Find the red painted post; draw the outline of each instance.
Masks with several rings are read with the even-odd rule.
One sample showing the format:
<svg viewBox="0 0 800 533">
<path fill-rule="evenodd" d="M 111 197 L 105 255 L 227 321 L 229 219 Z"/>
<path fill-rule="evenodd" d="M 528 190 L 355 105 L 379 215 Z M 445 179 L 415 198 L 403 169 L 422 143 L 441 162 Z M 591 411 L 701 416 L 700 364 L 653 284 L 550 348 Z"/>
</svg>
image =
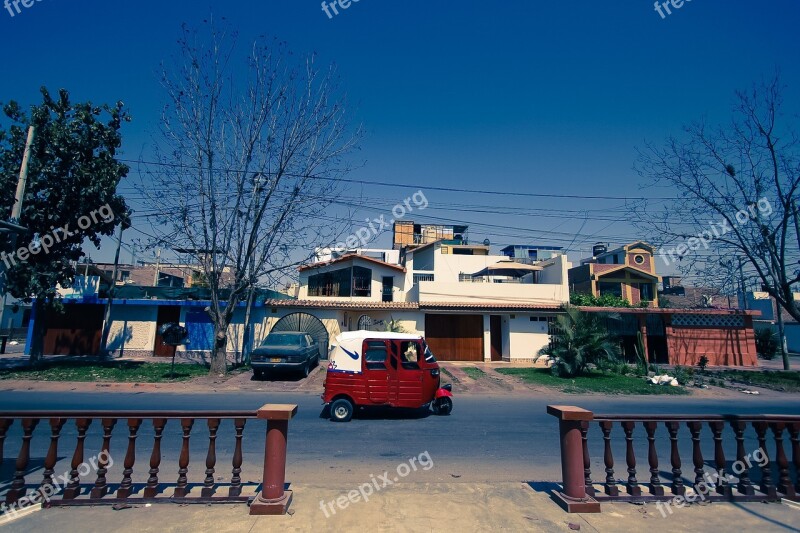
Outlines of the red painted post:
<svg viewBox="0 0 800 533">
<path fill-rule="evenodd" d="M 551 405 L 546 408 L 549 415 L 556 416 L 559 420 L 559 426 L 563 488 L 562 492 L 554 491 L 555 500 L 569 513 L 600 513 L 600 504 L 588 494 L 585 481 L 583 445 L 581 431 L 581 423 L 593 420 L 593 412 L 572 406 L 557 406 Z"/>
<path fill-rule="evenodd" d="M 286 514 L 292 498 L 292 491 L 284 490 L 287 444 L 288 422 L 297 412 L 297 405 L 289 404 L 267 404 L 258 409 L 257 418 L 267 420 L 267 425 L 262 492 L 255 498 L 250 507 L 250 515 L 273 515 Z"/>
</svg>

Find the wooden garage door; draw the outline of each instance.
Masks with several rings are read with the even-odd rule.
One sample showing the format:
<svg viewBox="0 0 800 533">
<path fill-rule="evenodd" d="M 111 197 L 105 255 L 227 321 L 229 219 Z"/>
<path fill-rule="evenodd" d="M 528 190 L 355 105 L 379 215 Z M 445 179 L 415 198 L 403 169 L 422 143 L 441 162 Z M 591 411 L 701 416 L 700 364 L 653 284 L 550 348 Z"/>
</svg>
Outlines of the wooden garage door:
<svg viewBox="0 0 800 533">
<path fill-rule="evenodd" d="M 433 353 L 439 360 L 450 361 L 483 361 L 484 357 L 483 337 L 483 317 L 479 315 L 447 315 L 425 314 L 425 337 Z"/>
<path fill-rule="evenodd" d="M 63 312 L 49 311 L 46 323 L 47 330 L 44 338 L 43 351 L 44 355 L 99 355 L 104 313 L 104 306 L 94 304 L 65 304 Z"/>
</svg>

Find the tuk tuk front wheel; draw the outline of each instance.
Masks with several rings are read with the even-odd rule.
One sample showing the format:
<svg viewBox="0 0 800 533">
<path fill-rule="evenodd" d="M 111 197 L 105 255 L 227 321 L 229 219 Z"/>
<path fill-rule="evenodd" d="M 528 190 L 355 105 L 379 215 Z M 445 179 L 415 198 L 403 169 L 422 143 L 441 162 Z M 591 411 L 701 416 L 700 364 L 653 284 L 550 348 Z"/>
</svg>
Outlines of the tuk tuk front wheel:
<svg viewBox="0 0 800 533">
<path fill-rule="evenodd" d="M 450 414 L 452 410 L 453 404 L 451 398 L 445 396 L 435 400 L 432 405 L 432 407 L 434 414 L 442 416 L 446 416 Z"/>
<path fill-rule="evenodd" d="M 344 398 L 340 398 L 332 403 L 330 407 L 330 415 L 332 421 L 341 422 L 346 422 L 351 420 L 354 410 L 353 404 L 348 400 Z"/>
</svg>

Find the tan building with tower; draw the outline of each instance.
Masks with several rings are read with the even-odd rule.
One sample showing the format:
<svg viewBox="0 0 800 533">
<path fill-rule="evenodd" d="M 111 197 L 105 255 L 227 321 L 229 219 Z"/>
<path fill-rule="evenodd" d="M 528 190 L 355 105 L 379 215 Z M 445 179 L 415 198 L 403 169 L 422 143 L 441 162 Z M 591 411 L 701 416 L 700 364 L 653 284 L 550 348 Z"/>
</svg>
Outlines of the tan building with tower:
<svg viewBox="0 0 800 533">
<path fill-rule="evenodd" d="M 590 294 L 596 297 L 607 295 L 617 296 L 626 300 L 633 306 L 641 306 L 646 301 L 650 307 L 658 307 L 658 285 L 662 279 L 655 272 L 654 247 L 643 241 L 637 241 L 611 250 L 604 244 L 600 243 L 593 246 L 593 257 L 582 260 L 580 265 L 569 270 L 568 274 L 570 293 Z"/>
</svg>

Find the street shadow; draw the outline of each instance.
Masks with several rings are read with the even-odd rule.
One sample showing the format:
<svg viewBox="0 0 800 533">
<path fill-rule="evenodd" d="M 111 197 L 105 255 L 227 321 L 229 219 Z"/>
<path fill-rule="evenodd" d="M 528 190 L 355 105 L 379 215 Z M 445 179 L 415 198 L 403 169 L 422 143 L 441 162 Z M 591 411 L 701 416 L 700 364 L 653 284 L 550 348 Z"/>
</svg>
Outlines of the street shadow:
<svg viewBox="0 0 800 533">
<path fill-rule="evenodd" d="M 367 407 L 357 407 L 353 415 L 353 419 L 366 420 L 405 420 L 424 419 L 432 416 L 432 412 L 429 408 L 423 407 L 414 409 L 410 408 L 401 408 L 382 406 L 369 406 Z M 325 404 L 320 413 L 319 418 L 326 419 L 330 419 L 330 406 Z"/>
</svg>

